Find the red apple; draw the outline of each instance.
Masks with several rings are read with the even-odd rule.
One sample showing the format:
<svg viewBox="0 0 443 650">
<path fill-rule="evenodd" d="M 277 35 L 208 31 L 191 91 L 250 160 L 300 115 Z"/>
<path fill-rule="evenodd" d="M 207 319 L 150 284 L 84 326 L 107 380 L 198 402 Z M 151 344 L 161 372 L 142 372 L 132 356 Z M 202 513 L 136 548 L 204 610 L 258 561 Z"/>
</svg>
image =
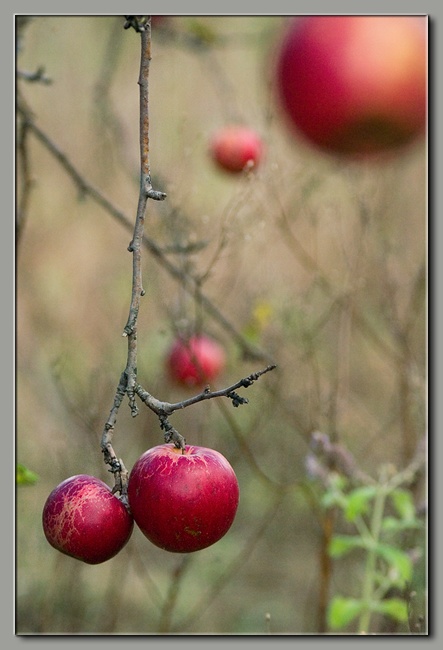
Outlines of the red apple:
<svg viewBox="0 0 443 650">
<path fill-rule="evenodd" d="M 201 334 L 190 337 L 189 340 L 181 339 L 175 340 L 167 354 L 166 360 L 166 364 L 169 375 L 172 380 L 186 386 L 201 386 L 217 377 L 222 371 L 225 365 L 225 353 L 221 345 L 211 338 L 205 335 Z"/>
<path fill-rule="evenodd" d="M 394 151 L 415 139 L 425 132 L 427 109 L 427 56 L 426 19 L 415 16 L 394 16 L 353 15 L 349 16 L 307 16 L 292 20 L 276 52 L 275 80 L 278 99 L 290 125 L 310 142 L 325 151 L 346 156 L 366 157 L 382 152 Z"/>
<path fill-rule="evenodd" d="M 222 128 L 212 135 L 210 146 L 210 153 L 212 158 L 218 166 L 220 168 L 231 173 L 240 173 L 246 168 L 255 168 L 260 162 L 263 156 L 264 148 L 262 139 L 256 131 L 246 126 L 240 125 L 229 125 Z"/>
<path fill-rule="evenodd" d="M 133 519 L 125 505 L 117 498 L 103 481 L 88 475 L 76 475 L 65 480 L 52 491 L 45 502 L 42 519 L 44 533 L 48 542 L 57 550 L 67 555 L 90 564 L 96 564 L 104 562 L 115 556 L 127 543 L 133 531 Z"/>
<path fill-rule="evenodd" d="M 217 451 L 203 447 L 186 445 L 185 450 L 178 449 L 172 444 L 163 444 L 150 449 L 143 454 L 135 463 L 130 474 L 128 486 L 128 500 L 135 521 L 145 536 L 155 545 L 170 552 L 186 553 L 201 550 L 215 543 L 225 535 L 233 523 L 239 500 L 239 486 L 233 469 L 224 456 Z"/>
</svg>

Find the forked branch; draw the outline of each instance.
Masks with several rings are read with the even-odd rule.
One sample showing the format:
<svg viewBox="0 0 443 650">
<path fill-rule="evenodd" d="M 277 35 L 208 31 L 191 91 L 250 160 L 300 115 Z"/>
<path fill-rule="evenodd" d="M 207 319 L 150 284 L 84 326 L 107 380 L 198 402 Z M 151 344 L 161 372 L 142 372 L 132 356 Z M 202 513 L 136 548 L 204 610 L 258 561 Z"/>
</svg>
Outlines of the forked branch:
<svg viewBox="0 0 443 650">
<path fill-rule="evenodd" d="M 247 399 L 239 395 L 236 391 L 240 388 L 248 388 L 264 374 L 276 368 L 276 364 L 271 364 L 262 370 L 252 374 L 223 389 L 212 392 L 208 386 L 200 393 L 192 397 L 176 403 L 162 402 L 157 399 L 150 394 L 139 385 L 135 386 L 135 392 L 144 404 L 159 416 L 161 429 L 165 431 L 165 442 L 173 442 L 177 448 L 184 449 L 186 442 L 183 436 L 175 429 L 170 424 L 168 418 L 174 412 L 203 401 L 210 399 L 222 397 L 226 397 L 231 400 L 233 406 L 236 407 L 248 403 Z"/>
</svg>

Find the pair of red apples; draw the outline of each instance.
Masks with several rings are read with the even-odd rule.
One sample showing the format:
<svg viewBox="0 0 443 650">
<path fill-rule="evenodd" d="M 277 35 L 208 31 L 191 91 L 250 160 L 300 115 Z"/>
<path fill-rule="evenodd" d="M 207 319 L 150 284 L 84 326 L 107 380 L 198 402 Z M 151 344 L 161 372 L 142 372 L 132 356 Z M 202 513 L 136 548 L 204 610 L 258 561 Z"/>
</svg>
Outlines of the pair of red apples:
<svg viewBox="0 0 443 650">
<path fill-rule="evenodd" d="M 270 80 L 282 118 L 295 138 L 322 153 L 338 156 L 343 159 L 380 161 L 393 155 L 421 137 L 425 133 L 427 116 L 427 20 L 422 16 L 337 15 L 333 16 L 305 16 L 291 20 L 272 57 Z M 264 143 L 256 131 L 245 125 L 230 125 L 219 130 L 213 137 L 210 148 L 212 157 L 219 167 L 233 173 L 258 166 L 264 155 Z"/>
<path fill-rule="evenodd" d="M 398 151 L 419 138 L 426 128 L 427 100 L 426 18 L 417 16 L 354 16 L 305 16 L 290 20 L 272 61 L 272 80 L 281 114 L 295 135 L 322 152 L 352 159 L 378 158 Z M 218 541 L 229 529 L 235 517 L 239 498 L 239 487 L 234 471 L 226 459 L 216 451 L 200 447 L 187 446 L 183 453 L 172 445 L 160 445 L 145 452 L 136 462 L 130 474 L 128 486 L 129 509 L 114 495 L 106 484 L 92 476 L 78 475 L 64 481 L 49 495 L 43 510 L 43 528 L 49 543 L 61 552 L 91 564 L 103 562 L 116 555 L 127 543 L 133 531 L 134 520 L 148 539 L 161 548 L 174 552 L 190 552 L 202 549 Z M 197 386 L 216 377 L 224 365 L 224 351 L 208 337 L 196 337 L 187 342 L 177 341 L 169 353 L 167 364 L 171 378 L 183 384 Z M 216 133 L 211 143 L 211 156 L 220 167 L 230 173 L 239 173 L 257 167 L 263 157 L 264 143 L 256 131 L 246 126 L 231 125 Z"/>
<path fill-rule="evenodd" d="M 186 445 L 183 451 L 172 444 L 163 444 L 146 451 L 135 463 L 130 473 L 128 485 L 128 508 L 103 481 L 88 475 L 77 475 L 65 480 L 54 489 L 47 499 L 43 511 L 43 529 L 48 542 L 55 548 L 65 554 L 90 564 L 97 564 L 111 559 L 128 543 L 133 531 L 134 521 L 152 543 L 167 551 L 185 553 L 204 549 L 221 539 L 232 525 L 239 503 L 239 486 L 234 470 L 224 456 L 217 451 L 202 447 Z M 221 373 L 225 363 L 225 351 L 216 341 L 206 335 L 192 336 L 188 341 L 176 339 L 166 356 L 166 365 L 171 380 L 185 386 L 201 386 Z"/>
<path fill-rule="evenodd" d="M 76 475 L 65 480 L 52 491 L 45 502 L 42 519 L 44 533 L 48 542 L 56 549 L 64 554 L 89 564 L 103 563 L 118 554 L 128 542 L 132 534 L 135 522 L 146 537 L 155 545 L 167 551 L 179 553 L 195 552 L 212 545 L 223 537 L 232 525 L 239 501 L 239 486 L 234 470 L 224 456 L 215 450 L 187 445 L 183 451 L 172 444 L 163 444 L 149 449 L 135 463 L 130 473 L 128 485 L 128 508 L 102 480 L 89 475 Z"/>
</svg>

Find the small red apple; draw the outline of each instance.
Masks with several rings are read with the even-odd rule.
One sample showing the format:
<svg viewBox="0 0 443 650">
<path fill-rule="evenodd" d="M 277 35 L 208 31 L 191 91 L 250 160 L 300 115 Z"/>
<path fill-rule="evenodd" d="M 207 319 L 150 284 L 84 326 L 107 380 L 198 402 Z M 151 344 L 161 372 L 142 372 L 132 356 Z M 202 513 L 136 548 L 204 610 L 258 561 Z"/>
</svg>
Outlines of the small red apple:
<svg viewBox="0 0 443 650">
<path fill-rule="evenodd" d="M 210 143 L 210 153 L 212 158 L 219 168 L 232 173 L 239 173 L 248 168 L 256 168 L 262 159 L 264 151 L 264 145 L 261 137 L 256 131 L 246 126 L 240 125 L 229 125 L 220 129 L 212 135 Z"/>
<path fill-rule="evenodd" d="M 233 469 L 224 456 L 217 451 L 203 447 L 186 445 L 185 450 L 178 449 L 172 444 L 163 444 L 149 449 L 136 461 L 129 476 L 128 489 L 128 501 L 135 521 L 145 536 L 155 545 L 170 552 L 187 553 L 204 549 L 221 539 L 232 525 L 236 513 L 239 500 L 239 486 Z"/>
<path fill-rule="evenodd" d="M 125 506 L 104 482 L 92 476 L 82 474 L 70 477 L 58 485 L 49 495 L 44 505 L 42 519 L 44 533 L 48 542 L 57 550 L 67 555 L 90 564 L 102 563 L 114 557 L 127 543 L 133 531 L 133 518 Z"/>
<path fill-rule="evenodd" d="M 172 345 L 167 354 L 166 360 L 166 364 L 169 375 L 172 380 L 186 386 L 201 386 L 217 377 L 222 371 L 225 365 L 225 352 L 221 345 L 213 339 L 205 335 L 201 334 L 192 336 L 188 340 L 179 338 Z"/>
<path fill-rule="evenodd" d="M 274 73 L 278 100 L 291 126 L 309 142 L 328 152 L 345 156 L 364 157 L 396 150 L 412 141 L 425 132 L 427 111 L 427 64 L 426 19 L 418 16 L 394 16 L 352 15 L 348 16 L 306 16 L 291 21 L 276 53 Z"/>
</svg>

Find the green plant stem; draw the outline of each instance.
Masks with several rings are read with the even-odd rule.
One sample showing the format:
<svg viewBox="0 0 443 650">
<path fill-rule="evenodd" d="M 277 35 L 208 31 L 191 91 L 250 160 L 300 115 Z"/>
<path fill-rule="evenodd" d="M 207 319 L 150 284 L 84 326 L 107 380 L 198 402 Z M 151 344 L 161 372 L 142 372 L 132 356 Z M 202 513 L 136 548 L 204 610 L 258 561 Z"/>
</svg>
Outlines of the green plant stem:
<svg viewBox="0 0 443 650">
<path fill-rule="evenodd" d="M 375 579 L 375 575 L 377 556 L 377 548 L 379 541 L 382 527 L 386 496 L 388 491 L 382 481 L 380 489 L 375 498 L 370 530 L 370 540 L 368 537 L 368 551 L 365 568 L 365 573 L 362 594 L 362 598 L 363 608 L 359 620 L 359 632 L 369 632 L 372 610 L 372 604 L 374 599 Z"/>
</svg>

